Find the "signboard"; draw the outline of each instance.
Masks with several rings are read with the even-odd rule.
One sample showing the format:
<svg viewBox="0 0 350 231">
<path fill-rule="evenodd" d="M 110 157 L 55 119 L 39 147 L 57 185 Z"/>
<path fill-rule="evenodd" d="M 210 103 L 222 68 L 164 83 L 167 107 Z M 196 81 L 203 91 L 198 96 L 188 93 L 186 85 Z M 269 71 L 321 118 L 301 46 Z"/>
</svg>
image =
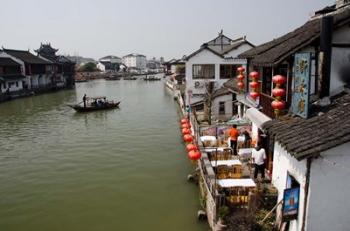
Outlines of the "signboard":
<svg viewBox="0 0 350 231">
<path fill-rule="evenodd" d="M 311 53 L 296 53 L 294 63 L 294 80 L 293 85 L 294 87 L 292 95 L 292 111 L 293 113 L 307 119 L 309 112 L 309 103 L 310 89 L 311 67 Z"/>
<path fill-rule="evenodd" d="M 291 220 L 296 219 L 298 215 L 299 203 L 299 197 L 300 187 L 295 188 L 285 189 L 284 192 L 283 200 L 282 219 L 283 221 L 287 221 Z"/>
</svg>

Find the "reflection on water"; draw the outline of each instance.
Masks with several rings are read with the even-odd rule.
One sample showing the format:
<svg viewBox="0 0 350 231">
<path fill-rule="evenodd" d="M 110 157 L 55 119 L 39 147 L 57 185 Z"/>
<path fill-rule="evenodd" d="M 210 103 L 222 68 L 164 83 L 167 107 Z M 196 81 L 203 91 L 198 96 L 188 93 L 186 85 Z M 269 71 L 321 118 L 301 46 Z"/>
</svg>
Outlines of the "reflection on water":
<svg viewBox="0 0 350 231">
<path fill-rule="evenodd" d="M 75 89 L 11 101 L 0 105 L 0 226 L 0 230 L 186 230 L 208 230 L 207 226 L 196 221 L 196 212 L 199 207 L 197 187 L 186 182 L 186 176 L 192 169 L 186 157 L 178 127 L 178 117 L 175 104 L 171 95 L 164 91 L 162 82 L 147 82 L 142 80 L 130 81 L 109 81 L 99 80 L 94 82 L 78 83 Z M 120 109 L 93 112 L 84 114 L 76 113 L 66 105 L 80 101 L 85 93 L 89 96 L 105 95 L 112 100 L 122 100 Z"/>
</svg>

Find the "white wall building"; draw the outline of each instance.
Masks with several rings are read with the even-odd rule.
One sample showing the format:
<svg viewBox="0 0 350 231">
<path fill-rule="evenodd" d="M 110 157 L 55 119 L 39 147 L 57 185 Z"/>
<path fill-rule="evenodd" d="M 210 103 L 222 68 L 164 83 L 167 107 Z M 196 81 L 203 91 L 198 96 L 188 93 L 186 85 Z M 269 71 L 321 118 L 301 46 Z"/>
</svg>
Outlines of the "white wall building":
<svg viewBox="0 0 350 231">
<path fill-rule="evenodd" d="M 123 57 L 123 62 L 129 69 L 129 67 L 141 69 L 145 69 L 147 64 L 146 56 L 139 54 L 133 53 L 128 55 L 127 55 Z"/>
<path fill-rule="evenodd" d="M 284 190 L 290 188 L 300 188 L 299 199 L 296 219 L 281 223 L 283 205 L 280 205 L 277 211 L 277 223 L 285 227 L 290 231 L 309 230 L 331 230 L 338 231 L 347 230 L 350 225 L 350 221 L 348 213 L 349 203 L 348 196 L 350 193 L 350 180 L 348 176 L 350 171 L 350 138 L 349 134 L 350 126 L 350 97 L 349 93 L 336 99 L 332 104 L 332 108 L 321 115 L 317 115 L 307 120 L 295 117 L 286 118 L 282 121 L 272 121 L 265 124 L 264 126 L 270 136 L 275 136 L 272 182 L 274 186 L 278 189 L 278 201 L 282 200 L 284 196 Z"/>
<path fill-rule="evenodd" d="M 236 69 L 240 66 L 245 66 L 247 62 L 245 59 L 238 59 L 237 56 L 241 53 L 255 46 L 247 41 L 245 37 L 233 40 L 220 33 L 218 37 L 202 45 L 201 48 L 190 55 L 186 59 L 186 104 L 191 104 L 202 100 L 206 90 L 205 85 L 209 82 L 215 82 L 214 88 L 218 89 L 231 78 L 236 77 Z M 190 92 L 191 98 L 189 95 Z"/>
</svg>

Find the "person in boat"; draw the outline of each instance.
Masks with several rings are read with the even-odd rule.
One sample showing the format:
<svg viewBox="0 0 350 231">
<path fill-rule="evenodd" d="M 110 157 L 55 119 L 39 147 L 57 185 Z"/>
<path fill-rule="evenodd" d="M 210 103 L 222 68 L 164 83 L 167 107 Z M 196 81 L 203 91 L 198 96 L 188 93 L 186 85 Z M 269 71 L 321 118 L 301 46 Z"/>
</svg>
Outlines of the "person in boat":
<svg viewBox="0 0 350 231">
<path fill-rule="evenodd" d="M 86 108 L 86 103 L 87 97 L 85 93 L 83 97 L 84 108 Z"/>
</svg>

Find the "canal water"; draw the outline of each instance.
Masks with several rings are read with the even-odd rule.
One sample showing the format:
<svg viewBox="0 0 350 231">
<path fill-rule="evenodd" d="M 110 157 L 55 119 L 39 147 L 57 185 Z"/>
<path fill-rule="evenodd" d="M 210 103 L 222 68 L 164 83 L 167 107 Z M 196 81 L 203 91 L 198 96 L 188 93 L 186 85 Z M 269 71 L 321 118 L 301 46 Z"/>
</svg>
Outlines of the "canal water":
<svg viewBox="0 0 350 231">
<path fill-rule="evenodd" d="M 197 186 L 187 182 L 186 177 L 193 169 L 186 156 L 179 129 L 179 117 L 176 104 L 171 96 L 164 88 L 163 81 L 146 82 L 142 80 L 128 81 L 110 81 L 98 80 L 93 82 L 77 83 L 75 89 L 20 99 L 0 104 L 0 230 L 12 231 L 63 230 L 67 231 L 85 230 L 156 230 L 197 231 L 209 230 L 205 223 L 197 221 L 196 216 L 199 205 Z M 81 101 L 84 92 L 89 96 L 106 95 L 109 99 L 121 100 L 120 109 L 79 114 L 70 109 L 67 104 Z"/>
</svg>

